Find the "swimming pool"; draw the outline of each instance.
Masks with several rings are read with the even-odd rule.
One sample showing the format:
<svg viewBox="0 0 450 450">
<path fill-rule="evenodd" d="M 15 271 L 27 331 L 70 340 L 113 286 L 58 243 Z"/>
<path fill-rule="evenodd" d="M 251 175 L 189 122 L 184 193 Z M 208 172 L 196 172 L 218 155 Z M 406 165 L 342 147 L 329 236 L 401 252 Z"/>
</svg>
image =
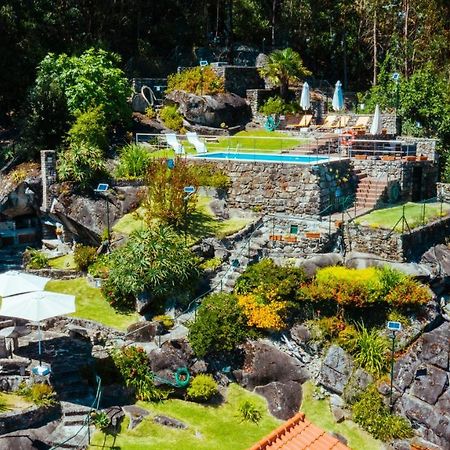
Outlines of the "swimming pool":
<svg viewBox="0 0 450 450">
<path fill-rule="evenodd" d="M 235 160 L 251 162 L 269 162 L 280 163 L 303 164 L 310 164 L 329 161 L 329 157 L 318 156 L 275 154 L 252 153 L 224 152 L 217 152 L 215 153 L 206 153 L 193 156 L 197 159 L 216 160 Z"/>
</svg>

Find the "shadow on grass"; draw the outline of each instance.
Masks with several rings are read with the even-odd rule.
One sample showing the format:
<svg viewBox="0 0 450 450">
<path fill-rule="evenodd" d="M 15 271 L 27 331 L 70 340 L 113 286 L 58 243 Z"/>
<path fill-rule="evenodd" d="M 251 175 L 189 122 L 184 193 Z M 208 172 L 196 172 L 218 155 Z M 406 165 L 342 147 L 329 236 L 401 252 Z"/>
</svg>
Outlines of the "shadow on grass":
<svg viewBox="0 0 450 450">
<path fill-rule="evenodd" d="M 202 211 L 196 210 L 189 215 L 188 234 L 191 239 L 196 241 L 201 238 L 206 237 L 210 237 L 215 235 L 220 227 L 217 221 L 210 215 Z"/>
</svg>

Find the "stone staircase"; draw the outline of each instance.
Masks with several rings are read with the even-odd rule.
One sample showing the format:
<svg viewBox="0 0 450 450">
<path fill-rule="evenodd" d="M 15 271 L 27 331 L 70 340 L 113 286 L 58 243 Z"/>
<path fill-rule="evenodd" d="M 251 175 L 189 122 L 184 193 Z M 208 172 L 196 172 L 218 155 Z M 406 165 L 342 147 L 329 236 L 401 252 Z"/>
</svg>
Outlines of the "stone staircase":
<svg viewBox="0 0 450 450">
<path fill-rule="evenodd" d="M 70 449 L 86 449 L 89 444 L 89 436 L 91 436 L 95 430 L 95 427 L 91 425 L 88 430 L 86 423 L 87 416 L 90 412 L 92 408 L 70 402 L 61 401 L 62 417 L 61 422 L 51 435 L 49 436 L 47 441 L 53 448 Z"/>
<path fill-rule="evenodd" d="M 386 178 L 362 177 L 360 173 L 359 177 L 359 181 L 356 194 L 356 209 L 370 209 L 374 208 L 377 204 L 385 195 L 388 182 Z"/>
<path fill-rule="evenodd" d="M 237 279 L 245 270 L 248 265 L 259 260 L 263 255 L 263 250 L 267 243 L 263 227 L 254 231 L 251 237 L 236 243 L 229 249 L 229 257 L 227 263 L 222 265 L 221 269 L 213 278 L 210 283 L 212 292 L 217 292 L 222 291 L 227 292 L 231 292 L 234 288 Z"/>
</svg>

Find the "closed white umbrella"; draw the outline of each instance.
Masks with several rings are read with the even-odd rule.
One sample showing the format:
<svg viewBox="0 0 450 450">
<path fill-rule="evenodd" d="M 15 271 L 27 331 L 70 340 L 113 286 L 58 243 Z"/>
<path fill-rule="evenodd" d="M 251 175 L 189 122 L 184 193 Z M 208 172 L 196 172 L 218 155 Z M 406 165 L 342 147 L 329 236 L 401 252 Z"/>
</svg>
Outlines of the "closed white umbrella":
<svg viewBox="0 0 450 450">
<path fill-rule="evenodd" d="M 380 135 L 381 133 L 382 125 L 381 118 L 381 114 L 379 105 L 377 103 L 375 110 L 370 130 L 370 134 L 375 135 Z"/>
<path fill-rule="evenodd" d="M 339 111 L 343 109 L 344 109 L 344 100 L 342 88 L 342 83 L 338 80 L 336 83 L 332 101 L 332 106 L 335 111 Z"/>
<path fill-rule="evenodd" d="M 3 298 L 0 310 L 0 316 L 26 319 L 31 321 L 38 322 L 39 338 L 39 358 L 41 355 L 41 346 L 40 321 L 45 319 L 75 312 L 75 296 L 45 291 L 39 292 L 31 292 Z"/>
<path fill-rule="evenodd" d="M 311 105 L 310 100 L 310 91 L 308 83 L 305 81 L 303 85 L 302 92 L 301 91 L 300 105 L 303 110 L 309 110 Z"/>
<path fill-rule="evenodd" d="M 8 271 L 0 274 L 0 296 L 5 297 L 35 291 L 42 291 L 49 280 L 49 278 L 41 277 L 17 271 Z"/>
</svg>

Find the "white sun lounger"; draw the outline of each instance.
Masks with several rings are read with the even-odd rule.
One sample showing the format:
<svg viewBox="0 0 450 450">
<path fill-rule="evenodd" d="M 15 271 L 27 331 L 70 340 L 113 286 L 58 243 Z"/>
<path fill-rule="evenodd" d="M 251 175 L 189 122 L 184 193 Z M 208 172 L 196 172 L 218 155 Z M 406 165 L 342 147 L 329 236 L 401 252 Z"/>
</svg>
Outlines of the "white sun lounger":
<svg viewBox="0 0 450 450">
<path fill-rule="evenodd" d="M 195 148 L 198 154 L 199 153 L 206 153 L 207 149 L 205 143 L 200 140 L 196 132 L 187 132 L 186 135 L 187 139 Z"/>
<path fill-rule="evenodd" d="M 177 154 L 184 154 L 184 149 L 182 145 L 178 140 L 175 133 L 166 133 L 165 135 L 167 144 L 174 149 L 176 155 Z"/>
</svg>

